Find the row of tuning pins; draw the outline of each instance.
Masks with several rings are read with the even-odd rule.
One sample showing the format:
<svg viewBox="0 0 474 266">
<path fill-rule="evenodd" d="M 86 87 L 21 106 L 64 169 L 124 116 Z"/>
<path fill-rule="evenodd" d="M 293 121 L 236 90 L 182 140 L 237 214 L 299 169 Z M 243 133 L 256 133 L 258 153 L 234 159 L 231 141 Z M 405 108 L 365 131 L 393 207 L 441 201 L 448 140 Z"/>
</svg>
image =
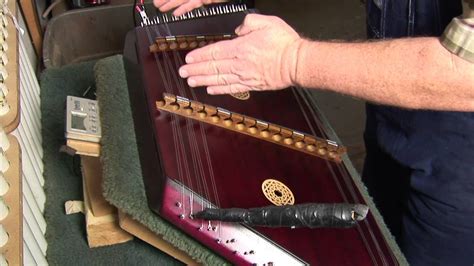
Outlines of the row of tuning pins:
<svg viewBox="0 0 474 266">
<path fill-rule="evenodd" d="M 154 17 L 150 19 L 148 18 L 142 22 L 142 26 L 156 25 L 159 24 L 179 21 L 192 19 L 211 16 L 240 12 L 247 10 L 246 5 L 242 4 L 237 5 L 223 5 L 215 6 L 208 8 L 202 8 L 194 10 L 180 16 L 176 16 L 165 14 L 160 15 Z"/>
<path fill-rule="evenodd" d="M 9 24 L 8 20 L 8 16 L 2 8 L 0 14 L 0 25 L 1 23 L 0 32 L 0 116 L 6 115 L 9 112 L 10 108 L 6 100 L 6 97 L 8 93 L 8 90 L 5 84 L 5 82 L 8 77 L 8 73 L 6 69 L 8 62 L 8 58 L 7 53 L 8 47 L 7 40 L 9 36 L 7 27 Z"/>
<path fill-rule="evenodd" d="M 1 126 L 0 129 L 0 249 L 4 249 L 9 241 L 9 234 L 5 228 L 3 222 L 7 217 L 10 213 L 10 209 L 3 197 L 8 193 L 10 189 L 10 185 L 7 180 L 5 174 L 10 168 L 10 162 L 7 157 L 7 152 L 10 147 L 10 143 L 7 135 Z M 9 265 L 3 252 L 0 256 L 0 265 Z"/>
</svg>

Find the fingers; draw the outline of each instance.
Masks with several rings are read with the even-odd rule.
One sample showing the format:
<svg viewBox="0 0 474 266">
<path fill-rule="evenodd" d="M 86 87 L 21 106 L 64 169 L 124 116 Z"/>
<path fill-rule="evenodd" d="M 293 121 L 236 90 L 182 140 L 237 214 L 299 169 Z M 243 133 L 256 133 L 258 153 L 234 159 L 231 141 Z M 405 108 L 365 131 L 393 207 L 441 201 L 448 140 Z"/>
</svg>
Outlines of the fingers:
<svg viewBox="0 0 474 266">
<path fill-rule="evenodd" d="M 187 78 L 192 76 L 205 75 L 228 74 L 236 74 L 234 70 L 235 63 L 233 59 L 225 59 L 226 60 L 200 62 L 193 64 L 183 65 L 179 70 L 179 75 L 183 78 Z"/>
<path fill-rule="evenodd" d="M 165 2 L 160 4 L 162 5 L 157 5 L 154 1 L 155 6 L 162 12 L 166 12 L 172 9 L 182 5 L 190 1 L 188 0 L 169 0 L 167 1 L 163 1 Z M 159 2 L 157 1 L 164 2 L 161 0 L 153 0 L 157 2 Z"/>
<path fill-rule="evenodd" d="M 182 5 L 173 12 L 173 15 L 177 17 L 178 17 L 184 14 L 202 6 L 203 4 L 199 1 L 191 1 L 187 3 Z"/>
<path fill-rule="evenodd" d="M 218 42 L 192 51 L 186 56 L 185 60 L 187 64 L 195 63 L 212 60 L 214 61 L 218 60 L 235 58 L 237 53 L 238 47 L 239 42 L 235 39 L 233 40 L 220 41 Z"/>
<path fill-rule="evenodd" d="M 217 86 L 209 86 L 207 89 L 207 93 L 212 95 L 227 94 L 236 93 L 240 93 L 249 91 L 254 90 L 250 87 L 245 85 L 239 84 L 229 84 L 231 85 Z"/>
<path fill-rule="evenodd" d="M 162 6 L 164 4 L 170 0 L 154 0 L 153 3 L 156 8 L 158 8 Z"/>
<path fill-rule="evenodd" d="M 268 16 L 257 14 L 247 14 L 243 22 L 240 26 L 236 28 L 235 33 L 240 36 L 248 34 L 251 32 L 265 28 L 270 26 L 274 24 L 276 19 L 276 18 L 272 16 Z"/>
<path fill-rule="evenodd" d="M 229 85 L 233 84 L 240 83 L 240 80 L 238 76 L 233 74 L 221 74 L 223 75 L 218 75 L 198 76 L 192 77 L 188 79 L 188 84 L 190 87 L 211 86 Z"/>
</svg>

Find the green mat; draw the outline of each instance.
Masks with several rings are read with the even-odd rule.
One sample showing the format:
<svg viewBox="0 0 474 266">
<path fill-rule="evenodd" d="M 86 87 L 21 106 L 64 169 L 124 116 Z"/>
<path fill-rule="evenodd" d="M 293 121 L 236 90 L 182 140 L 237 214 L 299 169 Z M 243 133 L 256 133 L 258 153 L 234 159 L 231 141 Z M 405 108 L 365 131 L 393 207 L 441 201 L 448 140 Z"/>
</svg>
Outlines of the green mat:
<svg viewBox="0 0 474 266">
<path fill-rule="evenodd" d="M 138 240 L 112 247 L 89 249 L 86 242 L 84 219 L 82 215 L 64 216 L 64 202 L 73 199 L 82 199 L 82 185 L 80 175 L 73 172 L 73 161 L 70 156 L 58 152 L 60 147 L 64 142 L 64 103 L 67 95 L 81 96 L 88 87 L 95 84 L 101 112 L 102 132 L 102 159 L 104 174 L 103 193 L 107 200 L 159 235 L 179 249 L 184 251 L 197 261 L 206 265 L 224 265 L 226 261 L 165 221 L 153 213 L 147 206 L 131 112 L 122 58 L 120 55 L 98 61 L 94 68 L 94 62 L 70 66 L 59 69 L 48 70 L 41 76 L 42 94 L 43 139 L 47 201 L 45 214 L 48 225 L 46 236 L 49 244 L 47 257 L 51 265 L 174 265 L 179 263 L 156 249 Z M 391 236 L 362 184 L 359 180 L 354 180 L 369 203 L 370 207 L 389 243 L 396 256 L 403 266 L 407 263 Z"/>
<path fill-rule="evenodd" d="M 46 238 L 48 243 L 47 258 L 50 265 L 181 265 L 177 261 L 149 245 L 137 239 L 126 243 L 108 247 L 89 249 L 86 238 L 84 216 L 81 214 L 65 215 L 64 204 L 67 200 L 82 200 L 82 183 L 80 173 L 74 170 L 74 162 L 71 156 L 59 152 L 61 145 L 65 144 L 64 133 L 64 124 L 65 102 L 67 95 L 80 96 L 89 86 L 94 85 L 94 74 L 93 70 L 94 62 L 69 66 L 58 69 L 48 69 L 41 75 L 42 129 L 44 156 L 44 169 L 46 200 L 45 211 L 45 217 L 47 224 Z"/>
<path fill-rule="evenodd" d="M 101 156 L 103 164 L 103 184 L 104 196 L 109 202 L 152 230 L 174 246 L 188 254 L 198 262 L 208 265 L 221 265 L 227 263 L 223 259 L 156 215 L 148 208 L 146 199 L 135 134 L 128 94 L 128 90 L 123 65 L 122 56 L 114 56 L 99 61 L 95 67 L 95 72 L 97 84 L 97 98 L 99 102 L 103 138 L 102 139 Z"/>
</svg>

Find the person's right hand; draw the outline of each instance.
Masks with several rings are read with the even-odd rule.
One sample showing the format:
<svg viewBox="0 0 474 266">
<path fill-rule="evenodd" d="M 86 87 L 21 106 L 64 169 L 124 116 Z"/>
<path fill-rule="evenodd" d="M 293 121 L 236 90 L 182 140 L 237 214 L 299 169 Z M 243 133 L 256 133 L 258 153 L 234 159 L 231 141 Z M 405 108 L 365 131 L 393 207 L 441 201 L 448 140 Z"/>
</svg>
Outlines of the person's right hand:
<svg viewBox="0 0 474 266">
<path fill-rule="evenodd" d="M 162 12 L 166 12 L 172 9 L 176 8 L 176 9 L 173 13 L 174 16 L 180 16 L 188 12 L 207 4 L 227 2 L 227 0 L 154 0 L 153 2 L 156 8 L 157 8 Z"/>
</svg>

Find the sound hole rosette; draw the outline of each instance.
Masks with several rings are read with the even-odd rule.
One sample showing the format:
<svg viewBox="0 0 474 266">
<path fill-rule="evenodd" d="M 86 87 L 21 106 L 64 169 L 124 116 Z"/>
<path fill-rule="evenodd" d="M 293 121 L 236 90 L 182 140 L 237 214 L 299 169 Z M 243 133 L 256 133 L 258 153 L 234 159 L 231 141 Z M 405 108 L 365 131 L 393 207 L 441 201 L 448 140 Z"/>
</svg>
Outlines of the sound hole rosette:
<svg viewBox="0 0 474 266">
<path fill-rule="evenodd" d="M 235 98 L 241 100 L 248 100 L 250 97 L 250 92 L 241 92 L 237 93 L 231 93 L 230 95 Z"/>
<path fill-rule="evenodd" d="M 291 190 L 286 185 L 279 181 L 274 179 L 266 179 L 262 184 L 262 191 L 265 197 L 273 204 L 277 206 L 294 205 L 295 202 L 295 198 Z"/>
</svg>

